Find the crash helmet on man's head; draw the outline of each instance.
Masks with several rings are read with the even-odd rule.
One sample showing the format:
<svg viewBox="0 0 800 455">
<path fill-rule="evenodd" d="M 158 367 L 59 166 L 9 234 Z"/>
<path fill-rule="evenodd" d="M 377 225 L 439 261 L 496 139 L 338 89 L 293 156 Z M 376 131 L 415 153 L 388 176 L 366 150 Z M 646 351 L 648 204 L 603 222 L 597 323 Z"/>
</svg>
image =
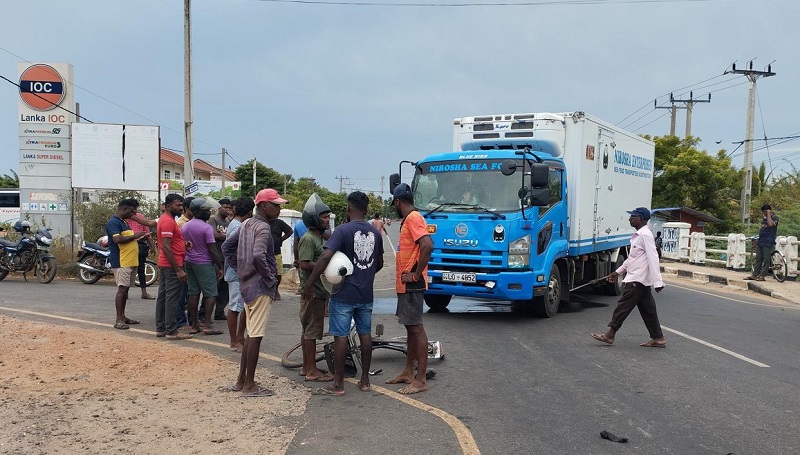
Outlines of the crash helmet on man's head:
<svg viewBox="0 0 800 455">
<path fill-rule="evenodd" d="M 304 207 L 302 213 L 302 221 L 308 229 L 325 230 L 325 227 L 320 217 L 322 214 L 331 212 L 329 206 L 324 203 L 317 193 L 313 193 L 309 198 Z"/>
</svg>

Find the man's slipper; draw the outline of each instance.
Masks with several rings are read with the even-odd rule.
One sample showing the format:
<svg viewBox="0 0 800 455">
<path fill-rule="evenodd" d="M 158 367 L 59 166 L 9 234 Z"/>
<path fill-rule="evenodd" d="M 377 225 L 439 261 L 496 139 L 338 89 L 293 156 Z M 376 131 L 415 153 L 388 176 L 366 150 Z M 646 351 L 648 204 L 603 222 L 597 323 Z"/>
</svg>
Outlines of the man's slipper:
<svg viewBox="0 0 800 455">
<path fill-rule="evenodd" d="M 267 397 L 272 396 L 276 393 L 272 390 L 264 387 L 260 387 L 256 390 L 251 392 L 243 392 L 240 396 L 244 398 L 257 397 Z"/>
<path fill-rule="evenodd" d="M 318 372 L 319 371 L 324 375 L 329 373 L 328 371 L 324 369 L 318 368 Z M 298 374 L 301 376 L 306 376 L 306 373 L 304 373 L 300 371 L 298 371 Z"/>
<path fill-rule="evenodd" d="M 140 321 L 131 319 L 126 319 L 125 322 L 126 324 L 131 325 L 135 325 L 140 324 Z"/>
<path fill-rule="evenodd" d="M 222 331 L 214 329 L 206 329 L 201 332 L 205 335 L 219 335 L 223 333 Z"/>
<path fill-rule="evenodd" d="M 228 386 L 221 386 L 218 388 L 222 391 L 227 392 L 240 392 L 242 391 L 242 387 L 237 386 L 235 383 Z"/>
<path fill-rule="evenodd" d="M 328 388 L 316 388 L 312 393 L 313 395 L 328 396 L 341 396 L 345 395 L 345 391 L 343 390 L 335 390 Z"/>
<path fill-rule="evenodd" d="M 641 348 L 642 347 L 666 348 L 666 341 L 657 341 L 652 339 L 647 341 L 640 344 Z"/>
<path fill-rule="evenodd" d="M 122 330 L 126 330 L 130 328 L 128 324 L 117 322 L 119 323 L 115 323 L 113 327 L 116 329 Z"/>
<path fill-rule="evenodd" d="M 371 391 L 371 384 L 366 384 L 366 387 L 363 386 L 361 381 L 359 379 L 358 384 L 357 382 L 360 391 L 365 392 Z"/>
<path fill-rule="evenodd" d="M 333 376 L 332 376 L 328 374 L 322 374 L 324 375 L 314 378 L 307 378 L 303 379 L 307 382 L 330 382 L 334 380 Z"/>
<path fill-rule="evenodd" d="M 612 345 L 614 341 L 613 339 L 609 338 L 604 334 L 591 333 L 591 337 L 596 340 L 609 345 Z"/>
<path fill-rule="evenodd" d="M 144 295 L 141 298 L 145 300 L 156 300 L 156 297 L 151 296 L 148 294 Z"/>
</svg>

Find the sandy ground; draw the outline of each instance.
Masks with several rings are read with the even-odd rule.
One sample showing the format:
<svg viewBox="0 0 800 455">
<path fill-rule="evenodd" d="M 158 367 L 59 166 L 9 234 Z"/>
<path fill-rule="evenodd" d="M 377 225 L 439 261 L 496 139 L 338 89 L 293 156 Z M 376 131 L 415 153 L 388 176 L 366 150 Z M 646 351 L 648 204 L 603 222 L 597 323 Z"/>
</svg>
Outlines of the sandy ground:
<svg viewBox="0 0 800 455">
<path fill-rule="evenodd" d="M 272 374 L 262 367 L 257 371 L 256 380 L 276 391 L 276 396 L 264 398 L 243 398 L 238 393 L 222 391 L 237 375 L 238 365 L 216 357 L 207 352 L 162 339 L 146 340 L 121 333 L 98 330 L 88 330 L 21 321 L 15 318 L 0 316 L 0 438 L 0 453 L 7 454 L 102 454 L 125 453 L 148 454 L 186 453 L 199 454 L 237 453 L 283 454 L 300 426 L 309 395 L 305 386 Z"/>
</svg>

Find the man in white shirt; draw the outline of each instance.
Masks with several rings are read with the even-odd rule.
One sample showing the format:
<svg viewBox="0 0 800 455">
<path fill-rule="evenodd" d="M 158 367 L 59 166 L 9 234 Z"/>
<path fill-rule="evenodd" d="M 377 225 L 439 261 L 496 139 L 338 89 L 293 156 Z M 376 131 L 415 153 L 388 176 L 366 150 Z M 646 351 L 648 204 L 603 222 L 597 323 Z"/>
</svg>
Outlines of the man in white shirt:
<svg viewBox="0 0 800 455">
<path fill-rule="evenodd" d="M 609 330 L 602 334 L 590 333 L 593 339 L 611 345 L 617 332 L 624 321 L 634 308 L 638 307 L 641 316 L 650 334 L 651 339 L 639 345 L 643 347 L 652 347 L 663 348 L 667 345 L 658 318 L 656 307 L 651 288 L 655 288 L 657 293 L 663 289 L 664 285 L 660 272 L 659 261 L 654 238 L 647 224 L 650 217 L 650 211 L 642 206 L 628 212 L 630 216 L 629 222 L 636 230 L 632 237 L 629 255 L 620 267 L 615 271 L 608 275 L 607 281 L 614 282 L 620 274 L 626 274 L 623 280 L 623 293 L 613 313 L 612 320 L 608 323 Z"/>
</svg>

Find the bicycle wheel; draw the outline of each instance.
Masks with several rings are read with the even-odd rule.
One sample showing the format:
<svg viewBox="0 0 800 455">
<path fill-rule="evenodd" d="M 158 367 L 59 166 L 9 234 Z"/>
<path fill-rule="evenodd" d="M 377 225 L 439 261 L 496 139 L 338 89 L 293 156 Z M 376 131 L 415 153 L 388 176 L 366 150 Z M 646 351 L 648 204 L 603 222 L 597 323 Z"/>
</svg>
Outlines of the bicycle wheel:
<svg viewBox="0 0 800 455">
<path fill-rule="evenodd" d="M 782 253 L 776 250 L 771 253 L 771 266 L 773 277 L 779 282 L 784 282 L 788 274 L 788 267 L 785 259 Z"/>
<path fill-rule="evenodd" d="M 289 368 L 297 368 L 302 367 L 302 351 L 300 348 L 301 344 L 297 343 L 287 351 L 282 357 L 281 362 L 284 367 Z M 315 362 L 319 362 L 323 360 L 325 356 L 324 349 L 325 344 L 333 341 L 333 337 L 325 333 L 322 340 L 317 340 L 316 347 Z"/>
</svg>

